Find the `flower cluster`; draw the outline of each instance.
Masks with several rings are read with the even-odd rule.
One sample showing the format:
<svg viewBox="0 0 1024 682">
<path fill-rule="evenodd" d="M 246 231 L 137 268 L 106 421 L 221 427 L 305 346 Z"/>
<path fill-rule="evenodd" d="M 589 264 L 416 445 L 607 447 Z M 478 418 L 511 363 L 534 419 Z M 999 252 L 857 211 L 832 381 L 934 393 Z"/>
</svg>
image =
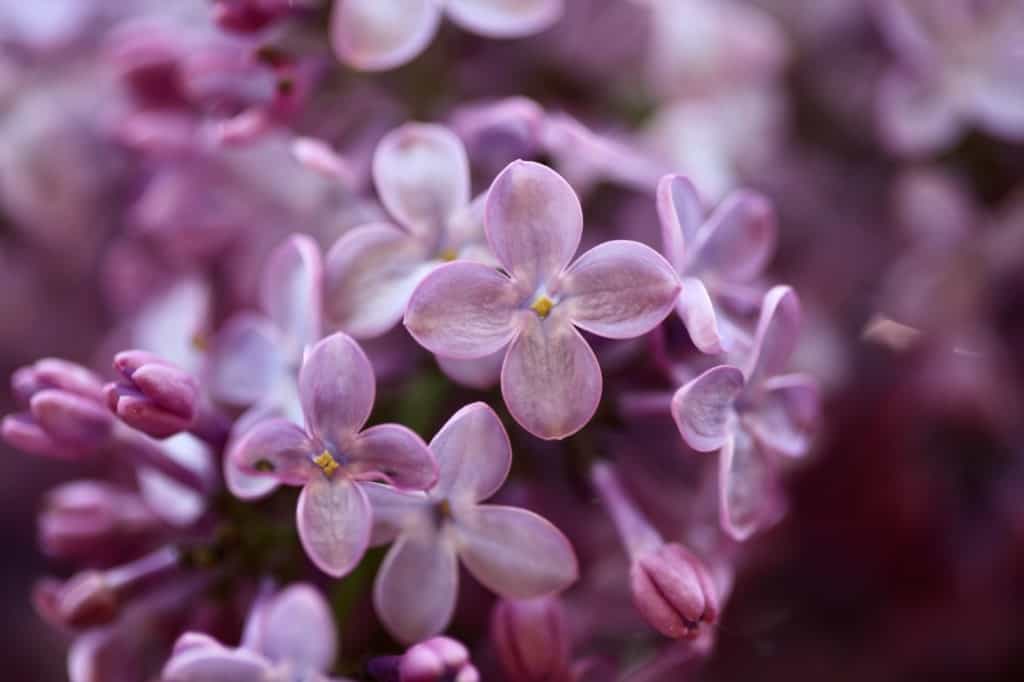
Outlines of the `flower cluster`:
<svg viewBox="0 0 1024 682">
<path fill-rule="evenodd" d="M 928 371 L 907 370 L 919 392 L 976 386 L 964 376 L 996 375 L 1024 334 L 1009 303 L 1021 289 L 1024 203 L 1009 193 L 1024 168 L 1011 145 L 1024 139 L 1024 13 L 1018 0 L 831 2 L 806 13 L 797 0 L 224 0 L 0 2 L 0 140 L 0 273 L 11 299 L 0 306 L 0 358 L 10 369 L 12 405 L 0 426 L 3 442 L 69 478 L 42 495 L 37 537 L 57 576 L 32 578 L 31 607 L 70 644 L 66 668 L 72 682 L 363 682 L 655 682 L 695 678 L 735 632 L 747 637 L 740 582 L 771 555 L 799 545 L 786 530 L 807 518 L 797 482 L 838 447 L 826 400 L 857 384 L 861 353 L 918 353 Z M 981 408 L 985 428 L 1001 433 L 1016 396 L 1011 386 Z M 1001 503 L 978 503 L 1018 532 L 1022 522 Z M 834 78 L 861 72 L 857 86 L 837 93 Z M 943 167 L 900 167 L 941 153 Z M 1019 457 L 997 469 L 1015 481 Z"/>
</svg>

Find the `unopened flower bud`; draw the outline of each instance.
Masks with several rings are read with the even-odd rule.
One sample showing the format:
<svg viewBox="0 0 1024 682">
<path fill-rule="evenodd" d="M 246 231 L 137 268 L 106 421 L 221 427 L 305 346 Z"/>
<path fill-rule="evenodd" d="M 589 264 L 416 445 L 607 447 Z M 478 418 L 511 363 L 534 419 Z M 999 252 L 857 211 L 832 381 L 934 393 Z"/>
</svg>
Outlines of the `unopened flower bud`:
<svg viewBox="0 0 1024 682">
<path fill-rule="evenodd" d="M 56 358 L 46 358 L 20 368 L 13 373 L 11 378 L 12 390 L 17 400 L 26 406 L 33 396 L 40 391 L 47 389 L 59 389 L 95 401 L 102 401 L 103 383 L 96 374 L 80 365 Z"/>
<path fill-rule="evenodd" d="M 459 642 L 447 637 L 440 636 L 429 639 L 413 646 L 403 656 L 382 657 L 372 660 L 368 666 L 371 676 L 380 682 L 480 682 L 479 673 L 469 660 L 468 650 Z"/>
<path fill-rule="evenodd" d="M 288 9 L 288 0 L 217 0 L 213 10 L 215 20 L 219 26 L 226 30 L 242 33 L 252 33 L 260 31 L 266 28 L 286 13 Z"/>
<path fill-rule="evenodd" d="M 717 617 L 717 601 L 715 589 L 710 576 L 702 561 L 687 549 L 677 543 L 667 543 L 657 549 L 634 558 L 630 573 L 634 603 L 650 625 L 666 636 L 673 638 L 696 638 L 701 630 L 701 624 L 713 624 Z"/>
<path fill-rule="evenodd" d="M 505 676 L 509 682 L 567 682 L 570 678 L 570 639 L 563 608 L 558 598 L 553 595 L 529 600 L 502 600 L 497 603 L 492 614 L 491 635 Z"/>
<path fill-rule="evenodd" d="M 88 456 L 110 441 L 114 425 L 113 417 L 100 403 L 65 390 L 46 388 L 34 393 L 29 402 L 29 411 L 6 416 L 0 427 L 3 439 L 14 447 L 33 454 L 61 459 L 71 459 Z"/>
<path fill-rule="evenodd" d="M 184 371 L 152 354 L 141 351 L 124 351 L 115 356 L 114 365 L 124 378 L 122 382 L 107 384 L 106 395 L 110 408 L 126 423 L 154 437 L 163 438 L 188 429 L 195 420 L 199 389 L 196 379 Z"/>
</svg>

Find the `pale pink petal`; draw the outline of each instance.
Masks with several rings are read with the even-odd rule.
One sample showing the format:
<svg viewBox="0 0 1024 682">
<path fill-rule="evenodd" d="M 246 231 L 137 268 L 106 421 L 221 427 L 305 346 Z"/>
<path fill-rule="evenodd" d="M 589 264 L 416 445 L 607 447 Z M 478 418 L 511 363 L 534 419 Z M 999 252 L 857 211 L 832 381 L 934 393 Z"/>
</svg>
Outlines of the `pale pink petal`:
<svg viewBox="0 0 1024 682">
<path fill-rule="evenodd" d="M 589 345 L 577 330 L 565 321 L 552 315 L 542 322 L 537 316 L 527 317 L 523 330 L 510 347 L 503 366 L 501 380 L 502 393 L 510 413 L 530 433 L 545 439 L 562 439 L 579 431 L 593 416 L 599 403 L 602 389 L 602 374 L 597 359 Z"/>
<path fill-rule="evenodd" d="M 392 328 L 401 320 L 412 292 L 422 279 L 435 266 L 427 261 L 428 249 L 423 243 L 395 226 L 380 223 L 361 226 L 349 231 L 335 242 L 326 256 L 325 311 L 329 324 L 358 338 L 372 338 L 383 334 Z"/>
<path fill-rule="evenodd" d="M 881 80 L 878 98 L 878 112 L 883 139 L 894 152 L 910 155 L 923 155 L 944 149 L 953 144 L 962 131 L 963 124 L 954 99 L 945 89 L 939 77 L 929 79 L 921 78 L 899 71 L 892 71 Z"/>
<path fill-rule="evenodd" d="M 447 0 L 446 9 L 450 18 L 464 28 L 478 34 L 495 38 L 509 38 L 525 36 L 540 32 L 552 26 L 562 15 L 564 7 L 564 0 Z"/>
<path fill-rule="evenodd" d="M 503 597 L 513 599 L 525 599 L 558 592 L 570 586 L 578 578 L 578 566 L 573 548 L 563 533 L 551 523 L 533 512 L 518 508 L 490 505 L 480 505 L 457 510 L 452 529 L 460 559 L 473 576 L 488 589 Z"/>
<path fill-rule="evenodd" d="M 170 659 L 163 670 L 160 679 L 166 682 L 252 682 L 266 679 L 271 674 L 271 667 L 268 661 L 258 654 L 241 649 L 234 650 L 221 647 L 196 646 L 188 648 Z"/>
<path fill-rule="evenodd" d="M 315 470 L 311 460 L 314 455 L 313 444 L 305 432 L 294 424 L 284 419 L 271 419 L 258 424 L 242 435 L 230 449 L 228 455 L 242 471 L 252 474 L 265 473 L 273 476 L 277 481 L 292 485 L 303 485 Z"/>
<path fill-rule="evenodd" d="M 323 269 L 319 247 L 309 236 L 296 234 L 289 238 L 272 252 L 266 264 L 260 291 L 263 308 L 282 333 L 291 358 L 300 359 L 304 347 L 319 340 Z"/>
<path fill-rule="evenodd" d="M 449 221 L 457 211 L 468 205 L 470 188 L 469 167 L 465 148 L 457 136 L 444 126 L 433 124 L 408 123 L 388 133 L 378 143 L 373 160 L 373 175 L 378 195 L 384 206 L 398 222 L 433 246 L 439 245 Z"/>
<path fill-rule="evenodd" d="M 395 424 L 382 424 L 368 429 L 360 433 L 346 450 L 344 454 L 347 458 L 345 466 L 351 476 L 371 478 L 374 474 L 384 475 L 386 481 L 399 488 L 421 490 L 429 488 L 437 479 L 438 466 L 434 456 L 420 437 L 408 428 Z"/>
<path fill-rule="evenodd" d="M 212 399 L 234 406 L 248 406 L 261 401 L 271 392 L 287 370 L 287 359 L 283 351 L 281 334 L 269 319 L 262 316 L 243 312 L 229 319 L 217 334 L 208 358 L 207 371 L 207 383 Z"/>
<path fill-rule="evenodd" d="M 261 613 L 260 635 L 257 649 L 274 662 L 286 662 L 320 672 L 329 671 L 337 654 L 337 631 L 329 604 L 319 590 L 308 584 L 294 584 L 269 599 Z"/>
<path fill-rule="evenodd" d="M 423 525 L 434 523 L 434 504 L 424 492 L 399 490 L 391 486 L 368 481 L 361 486 L 370 501 L 373 511 L 373 527 L 370 544 L 374 546 L 390 543 L 403 533 L 418 528 Z"/>
<path fill-rule="evenodd" d="M 710 271 L 721 277 L 736 281 L 747 281 L 759 276 L 774 252 L 777 235 L 777 219 L 771 202 L 765 196 L 745 190 L 737 190 L 728 195 L 699 230 L 696 249 L 697 269 Z"/>
<path fill-rule="evenodd" d="M 709 293 L 702 281 L 694 277 L 687 277 L 682 280 L 682 289 L 676 305 L 677 311 L 685 326 L 695 346 L 703 353 L 718 354 L 724 352 L 726 343 L 719 327 L 717 316 Z"/>
<path fill-rule="evenodd" d="M 268 495 L 278 488 L 279 482 L 272 474 L 260 473 L 252 473 L 244 469 L 231 457 L 224 457 L 223 462 L 223 473 L 226 487 L 235 497 L 245 500 L 252 500 L 259 499 Z"/>
<path fill-rule="evenodd" d="M 297 525 L 301 542 L 309 558 L 324 572 L 336 578 L 344 576 L 354 568 L 362 558 L 369 544 L 372 521 L 372 511 L 368 500 L 360 485 L 339 473 L 330 478 L 318 473 L 312 476 L 300 495 L 297 508 Z"/>
<path fill-rule="evenodd" d="M 478 358 L 463 359 L 439 356 L 435 356 L 438 366 L 446 376 L 462 386 L 479 390 L 488 390 L 497 386 L 500 380 L 501 369 L 505 355 L 505 349 L 503 348 L 493 354 Z"/>
<path fill-rule="evenodd" d="M 437 483 L 430 493 L 434 500 L 450 499 L 459 504 L 475 503 L 486 499 L 495 493 L 505 481 L 511 466 L 512 452 L 508 436 L 497 414 L 486 403 L 476 402 L 462 408 L 452 416 L 431 441 L 430 448 L 437 458 L 440 469 L 440 474 Z"/>
<path fill-rule="evenodd" d="M 384 70 L 394 68 L 410 61 L 426 48 L 436 32 L 441 16 L 440 4 L 435 0 L 338 0 L 334 6 L 330 21 L 330 40 L 335 53 L 340 60 L 353 67 L 362 70 Z"/>
<path fill-rule="evenodd" d="M 404 322 L 411 335 L 423 346 L 437 355 L 467 359 L 487 356 L 500 350 L 511 342 L 517 332 L 516 317 L 520 297 L 508 278 L 489 266 L 467 262 L 453 262 L 437 268 L 420 283 L 409 300 Z"/>
<path fill-rule="evenodd" d="M 388 631 L 399 640 L 408 643 L 418 642 L 443 631 L 449 623 L 455 606 L 458 582 L 458 569 L 455 551 L 448 539 L 429 527 L 420 532 L 404 534 L 391 548 L 379 570 L 373 589 L 373 599 L 376 612 Z"/>
<path fill-rule="evenodd" d="M 375 378 L 369 360 L 360 346 L 350 337 L 342 333 L 335 333 L 316 344 L 305 358 L 299 374 L 299 391 L 307 425 L 312 434 L 334 445 L 348 442 L 369 418 L 375 396 Z"/>
<path fill-rule="evenodd" d="M 662 256 L 649 247 L 634 241 L 616 240 L 603 243 L 585 253 L 567 270 L 559 281 L 559 291 L 564 297 L 560 304 L 566 308 L 566 314 L 573 323 L 590 332 L 604 337 L 620 339 L 633 338 L 648 332 L 662 322 L 671 311 L 680 291 L 680 281 L 674 269 Z"/>
<path fill-rule="evenodd" d="M 768 378 L 781 373 L 785 368 L 797 345 L 801 320 L 801 310 L 798 297 L 790 287 L 780 285 L 772 288 L 765 296 L 747 367 L 745 372 L 749 385 L 756 386 Z"/>
<path fill-rule="evenodd" d="M 538 287 L 545 284 L 568 265 L 579 246 L 583 223 L 582 211 L 578 198 L 569 184 L 552 169 L 535 162 L 515 161 L 505 168 L 494 181 L 489 191 L 485 211 L 485 227 L 488 240 L 496 257 L 509 273 L 530 293 Z"/>
<path fill-rule="evenodd" d="M 734 403 L 743 390 L 745 383 L 742 371 L 729 365 L 720 365 L 706 371 L 679 389 L 672 399 L 672 414 L 680 433 L 689 446 L 700 452 L 710 452 L 722 447 L 734 425 Z"/>
<path fill-rule="evenodd" d="M 811 377 L 799 373 L 772 377 L 761 384 L 761 395 L 754 412 L 744 415 L 744 420 L 759 444 L 778 454 L 791 457 L 799 457 L 807 453 L 819 417 L 820 399 L 818 383 Z"/>
<path fill-rule="evenodd" d="M 656 194 L 656 206 L 658 211 L 664 254 L 681 275 L 686 269 L 688 252 L 694 245 L 698 229 L 704 220 L 704 211 L 696 189 L 690 180 L 680 175 L 666 175 L 659 181 Z"/>
<path fill-rule="evenodd" d="M 719 475 L 719 486 L 721 525 L 730 536 L 739 541 L 745 540 L 757 531 L 775 522 L 780 514 L 774 470 L 771 464 L 743 429 L 738 429 L 727 439 L 720 452 Z"/>
</svg>

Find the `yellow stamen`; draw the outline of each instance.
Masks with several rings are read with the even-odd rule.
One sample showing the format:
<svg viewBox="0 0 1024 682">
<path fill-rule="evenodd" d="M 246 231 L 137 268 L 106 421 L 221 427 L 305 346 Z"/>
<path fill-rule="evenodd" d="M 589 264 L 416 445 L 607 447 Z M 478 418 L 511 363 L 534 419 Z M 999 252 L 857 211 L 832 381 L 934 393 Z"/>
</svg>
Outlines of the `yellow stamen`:
<svg viewBox="0 0 1024 682">
<path fill-rule="evenodd" d="M 204 352 L 208 350 L 210 345 L 208 336 L 201 331 L 193 334 L 190 340 L 192 347 L 199 352 Z"/>
<path fill-rule="evenodd" d="M 439 254 L 439 259 L 445 262 L 450 262 L 456 260 L 458 256 L 457 252 L 451 248 L 444 248 Z"/>
<path fill-rule="evenodd" d="M 275 469 L 274 465 L 270 460 L 262 459 L 255 462 L 253 466 L 254 469 L 259 472 L 271 472 Z"/>
<path fill-rule="evenodd" d="M 324 450 L 316 457 L 312 460 L 316 465 L 322 469 L 326 476 L 330 477 L 339 467 L 338 463 L 328 451 Z"/>
<path fill-rule="evenodd" d="M 446 519 L 451 516 L 451 507 L 450 503 L 447 499 L 440 502 L 438 506 L 438 510 L 441 516 Z"/>
<path fill-rule="evenodd" d="M 539 317 L 546 318 L 554 306 L 554 302 L 545 295 L 540 295 L 530 307 Z"/>
</svg>

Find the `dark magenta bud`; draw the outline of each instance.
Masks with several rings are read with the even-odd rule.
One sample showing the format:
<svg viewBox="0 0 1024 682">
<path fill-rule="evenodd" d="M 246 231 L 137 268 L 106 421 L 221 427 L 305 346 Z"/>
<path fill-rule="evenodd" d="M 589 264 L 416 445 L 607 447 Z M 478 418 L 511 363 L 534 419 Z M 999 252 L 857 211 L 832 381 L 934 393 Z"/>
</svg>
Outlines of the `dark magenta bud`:
<svg viewBox="0 0 1024 682">
<path fill-rule="evenodd" d="M 567 682 L 571 679 L 570 670 L 571 643 L 563 607 L 559 599 L 553 595 L 527 600 L 502 600 L 497 603 L 492 614 L 491 635 L 504 674 L 509 682 Z"/>
</svg>

